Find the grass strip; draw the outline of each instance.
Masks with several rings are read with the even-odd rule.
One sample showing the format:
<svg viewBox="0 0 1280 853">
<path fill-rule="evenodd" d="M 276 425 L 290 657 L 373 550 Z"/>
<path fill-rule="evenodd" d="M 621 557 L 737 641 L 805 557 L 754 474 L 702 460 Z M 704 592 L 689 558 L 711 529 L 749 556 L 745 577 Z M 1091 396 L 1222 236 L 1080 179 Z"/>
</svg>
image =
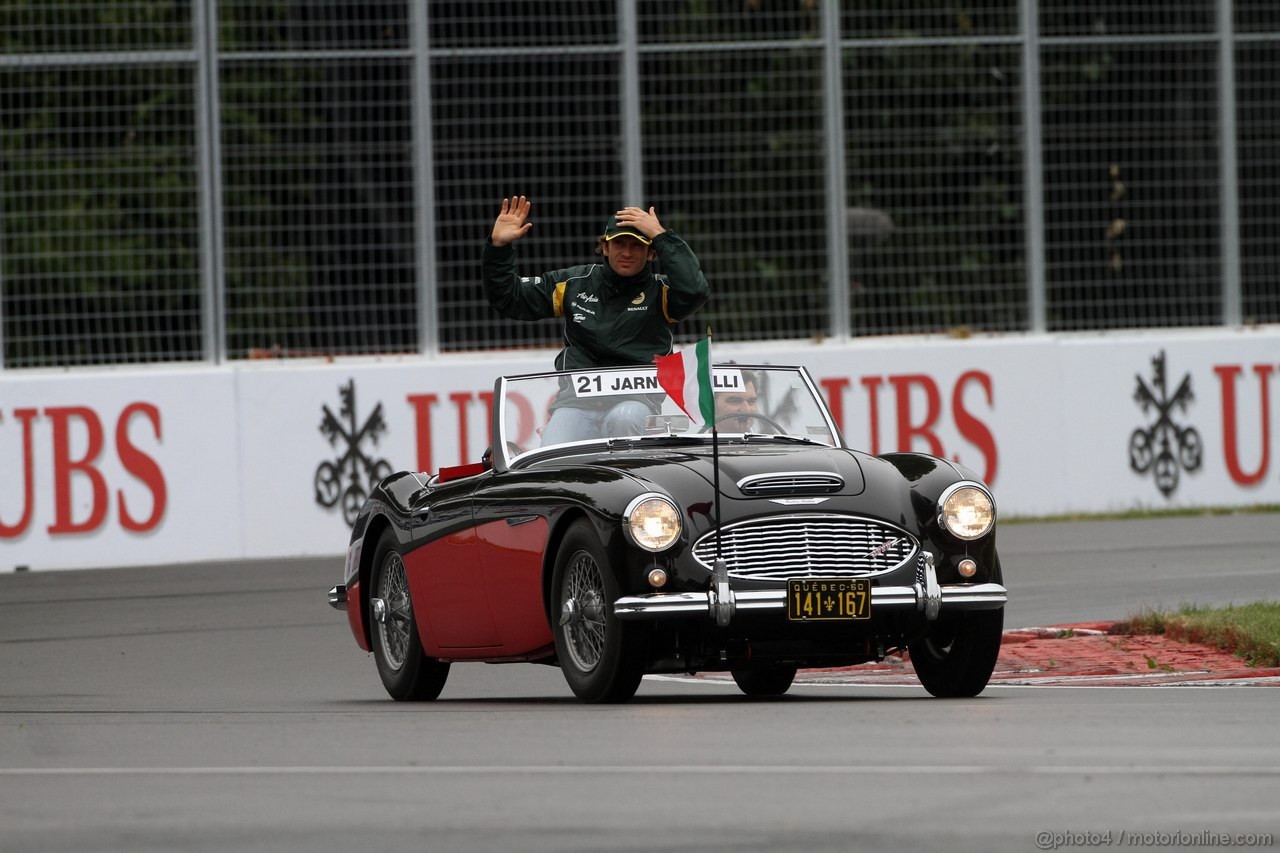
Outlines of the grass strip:
<svg viewBox="0 0 1280 853">
<path fill-rule="evenodd" d="M 1188 517 L 1215 517 L 1280 513 L 1280 504 L 1258 504 L 1254 505 L 1229 507 L 1221 506 L 1190 508 L 1148 509 L 1136 509 L 1124 511 L 1092 513 L 1080 513 L 1046 516 L 1000 516 L 1000 523 L 1005 525 L 1035 523 L 1093 521 L 1120 521 Z"/>
<path fill-rule="evenodd" d="M 1115 633 L 1144 634 L 1162 634 L 1181 641 L 1213 646 L 1233 653 L 1251 666 L 1280 667 L 1280 601 L 1263 601 L 1238 606 L 1212 607 L 1196 605 L 1184 605 L 1175 612 L 1167 611 L 1143 610 L 1115 629 Z"/>
</svg>

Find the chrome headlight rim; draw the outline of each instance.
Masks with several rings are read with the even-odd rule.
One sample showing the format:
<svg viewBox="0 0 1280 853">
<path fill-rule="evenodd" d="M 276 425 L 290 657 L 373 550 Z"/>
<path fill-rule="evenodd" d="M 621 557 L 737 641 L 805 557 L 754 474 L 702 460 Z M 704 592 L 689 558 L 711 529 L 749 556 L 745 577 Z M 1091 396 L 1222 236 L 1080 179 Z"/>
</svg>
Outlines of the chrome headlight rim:
<svg viewBox="0 0 1280 853">
<path fill-rule="evenodd" d="M 938 510 L 937 517 L 938 526 L 952 536 L 963 541 L 975 541 L 988 535 L 994 530 L 997 515 L 994 497 L 989 489 L 981 483 L 974 481 L 961 481 L 948 486 L 938 498 L 937 505 Z M 982 531 L 976 534 L 968 534 L 954 530 L 947 524 L 947 503 L 958 493 L 965 490 L 973 490 L 985 497 L 990 506 L 990 521 Z"/>
<path fill-rule="evenodd" d="M 683 517 L 676 503 L 667 495 L 655 492 L 647 492 L 638 496 L 628 503 L 622 517 L 622 527 L 627 540 L 633 545 L 643 550 L 653 553 L 659 553 L 670 548 L 679 541 L 683 532 Z M 669 506 L 675 520 L 676 528 L 670 540 L 659 546 L 647 544 L 637 539 L 631 523 L 633 515 L 642 504 L 655 500 Z"/>
</svg>

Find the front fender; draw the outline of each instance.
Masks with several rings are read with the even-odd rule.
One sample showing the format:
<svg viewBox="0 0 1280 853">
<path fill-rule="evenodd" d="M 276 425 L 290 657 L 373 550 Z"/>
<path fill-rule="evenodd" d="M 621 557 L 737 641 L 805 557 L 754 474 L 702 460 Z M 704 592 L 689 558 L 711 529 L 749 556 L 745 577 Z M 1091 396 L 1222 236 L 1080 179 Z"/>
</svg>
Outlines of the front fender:
<svg viewBox="0 0 1280 853">
<path fill-rule="evenodd" d="M 974 471 L 958 463 L 928 454 L 913 452 L 895 452 L 876 457 L 892 466 L 910 487 L 912 507 L 921 530 L 935 557 L 938 580 L 943 583 L 978 582 L 1002 582 L 1002 574 L 996 548 L 996 530 L 999 520 L 997 506 L 997 521 L 989 533 L 976 540 L 962 540 L 949 533 L 938 521 L 939 499 L 949 487 L 961 482 L 979 485 L 995 498 L 990 489 Z M 978 565 L 978 574 L 972 578 L 962 578 L 957 567 L 965 558 L 974 560 Z"/>
</svg>

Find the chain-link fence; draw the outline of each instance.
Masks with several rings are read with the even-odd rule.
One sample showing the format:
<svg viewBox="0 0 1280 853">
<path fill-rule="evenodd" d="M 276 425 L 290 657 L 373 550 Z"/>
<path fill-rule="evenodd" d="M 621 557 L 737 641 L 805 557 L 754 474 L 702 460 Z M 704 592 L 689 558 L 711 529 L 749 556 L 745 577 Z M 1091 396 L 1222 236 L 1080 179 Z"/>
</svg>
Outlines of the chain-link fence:
<svg viewBox="0 0 1280 853">
<path fill-rule="evenodd" d="M 679 331 L 687 338 L 710 322 L 725 341 L 953 331 L 1073 330 L 1280 322 L 1280 88 L 1280 6 L 1260 0 L 1196 0 L 1082 3 L 1063 0 L 521 0 L 310 2 L 246 0 L 0 0 L 0 368 L 352 354 L 417 353 L 554 345 L 561 335 L 555 322 L 509 325 L 486 304 L 479 285 L 478 252 L 504 195 L 532 197 L 535 228 L 518 246 L 520 271 L 531 274 L 589 260 L 606 217 L 623 202 L 650 205 L 695 248 L 714 290 L 708 307 Z"/>
</svg>

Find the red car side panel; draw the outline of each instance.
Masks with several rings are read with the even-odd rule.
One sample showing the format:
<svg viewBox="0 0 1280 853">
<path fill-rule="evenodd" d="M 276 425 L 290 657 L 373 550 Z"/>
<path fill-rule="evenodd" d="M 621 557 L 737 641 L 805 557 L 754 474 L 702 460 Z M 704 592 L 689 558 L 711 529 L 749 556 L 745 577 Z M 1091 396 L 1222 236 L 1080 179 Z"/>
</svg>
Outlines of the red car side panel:
<svg viewBox="0 0 1280 853">
<path fill-rule="evenodd" d="M 504 655 L 516 656 L 552 645 L 553 638 L 543 605 L 542 575 L 543 559 L 549 532 L 546 518 L 537 517 L 511 526 L 505 519 L 478 526 L 480 564 L 483 570 L 490 608 L 495 617 L 502 643 Z"/>
<path fill-rule="evenodd" d="M 359 647 L 367 652 L 372 650 L 366 638 L 364 626 L 363 612 L 361 606 L 361 602 L 359 581 L 357 580 L 346 590 L 347 604 L 346 611 L 350 627 Z"/>
<path fill-rule="evenodd" d="M 416 624 L 426 652 L 430 656 L 456 658 L 491 656 L 498 653 L 501 642 L 490 611 L 481 570 L 477 562 L 476 534 L 474 529 L 466 529 L 449 535 L 409 552 L 404 558 Z"/>
</svg>

